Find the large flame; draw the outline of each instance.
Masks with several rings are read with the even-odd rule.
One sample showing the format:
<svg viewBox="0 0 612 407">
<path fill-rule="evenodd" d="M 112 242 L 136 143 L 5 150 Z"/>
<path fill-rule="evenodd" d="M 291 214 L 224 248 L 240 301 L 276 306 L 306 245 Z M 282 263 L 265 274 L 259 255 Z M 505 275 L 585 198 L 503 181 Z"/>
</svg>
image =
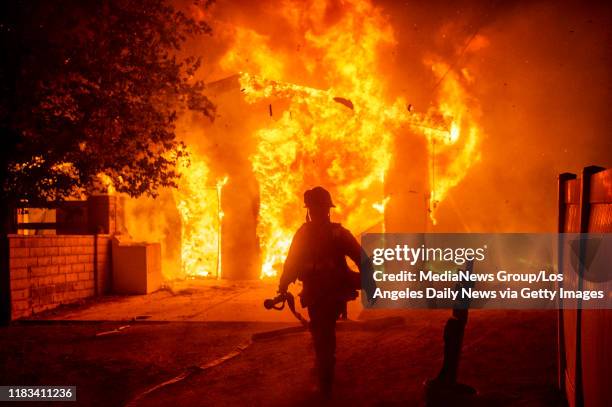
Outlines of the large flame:
<svg viewBox="0 0 612 407">
<path fill-rule="evenodd" d="M 434 58 L 425 61 L 440 85 L 437 89 L 437 106 L 424 113 L 412 112 L 403 98 L 389 100 L 385 93 L 387 84 L 379 68 L 382 49 L 394 46 L 395 40 L 389 21 L 367 0 L 347 0 L 342 2 L 343 12 L 332 22 L 327 21 L 327 2 L 314 0 L 308 2 L 282 3 L 275 10 L 300 38 L 300 51 L 297 55 L 273 46 L 273 39 L 241 25 L 232 25 L 233 41 L 220 61 L 220 67 L 229 74 L 239 72 L 240 87 L 247 103 L 269 103 L 269 120 L 265 120 L 253 135 L 257 146 L 251 156 L 252 168 L 260 188 L 260 207 L 257 231 L 262 253 L 262 278 L 278 275 L 294 233 L 303 221 L 302 193 L 316 185 L 323 185 L 331 191 L 337 207 L 334 216 L 356 234 L 382 222 L 389 197 L 385 195 L 385 177 L 394 153 L 392 146 L 393 137 L 425 137 L 429 147 L 429 215 L 434 225 L 436 210 L 478 157 L 480 131 L 476 121 L 476 109 L 464 87 L 472 79 L 465 70 L 452 69 L 448 63 Z M 205 159 L 192 153 L 191 165 L 180 166 L 182 180 L 175 195 L 183 223 L 183 264 L 188 275 L 218 276 L 220 227 L 219 186 L 205 190 L 200 187 L 210 176 Z M 305 81 L 297 80 L 302 72 Z"/>
<path fill-rule="evenodd" d="M 384 96 L 385 88 L 384 76 L 377 71 L 381 47 L 395 44 L 388 20 L 369 1 L 353 0 L 342 3 L 347 10 L 338 21 L 330 25 L 323 21 L 325 2 L 313 1 L 306 4 L 285 4 L 278 9 L 296 30 L 303 30 L 304 41 L 300 55 L 308 72 L 323 72 L 326 89 L 317 89 L 283 81 L 292 65 L 291 58 L 272 50 L 270 39 L 245 28 L 237 27 L 234 44 L 221 61 L 225 69 L 243 72 L 239 79 L 247 102 L 270 101 L 270 116 L 273 110 L 273 102 L 279 99 L 288 99 L 288 106 L 256 134 L 258 147 L 252 158 L 253 170 L 260 185 L 261 204 L 258 231 L 263 253 L 262 276 L 275 276 L 286 255 L 292 235 L 302 222 L 301 195 L 305 189 L 319 184 L 330 188 L 337 202 L 340 218 L 353 232 L 360 232 L 381 221 L 389 198 L 384 196 L 384 180 L 392 157 L 391 140 L 403 124 L 408 124 L 414 132 L 428 138 L 430 150 L 430 218 L 435 224 L 435 210 L 451 188 L 463 178 L 474 157 L 479 131 L 467 106 L 466 94 L 459 76 L 441 62 L 430 62 L 434 74 L 441 80 L 438 108 L 421 115 L 407 111 L 405 100 L 387 101 Z"/>
<path fill-rule="evenodd" d="M 255 101 L 268 95 L 289 98 L 289 105 L 278 120 L 257 132 L 258 148 L 251 158 L 254 172 L 260 185 L 261 204 L 258 233 L 262 243 L 263 255 L 262 276 L 272 276 L 276 274 L 286 255 L 293 234 L 302 222 L 304 212 L 301 197 L 304 190 L 320 184 L 332 189 L 338 212 L 349 228 L 358 231 L 364 230 L 383 218 L 374 205 L 384 197 L 384 177 L 390 161 L 390 143 L 391 133 L 379 119 L 383 113 L 380 100 L 369 98 L 370 107 L 365 107 L 367 95 L 333 89 L 321 91 L 295 85 L 268 81 L 246 74 L 241 74 L 241 85 L 245 92 L 247 99 Z M 350 97 L 338 99 L 338 94 Z"/>
<path fill-rule="evenodd" d="M 280 81 L 282 77 L 266 78 L 248 73 L 241 73 L 240 81 L 248 102 L 256 102 L 267 98 L 288 99 L 288 105 L 278 118 L 257 132 L 258 148 L 251 158 L 253 169 L 260 186 L 261 205 L 258 232 L 262 247 L 262 276 L 275 276 L 286 255 L 293 234 L 303 221 L 302 192 L 316 185 L 322 185 L 331 189 L 341 220 L 353 231 L 360 232 L 382 220 L 382 214 L 375 208 L 384 198 L 384 180 L 391 158 L 391 127 L 387 116 L 389 108 L 384 99 L 384 85 L 377 74 L 378 52 L 381 45 L 393 43 L 393 35 L 378 11 L 366 2 L 358 1 L 345 4 L 351 11 L 344 14 L 340 21 L 330 26 L 322 23 L 326 4 L 313 1 L 306 6 L 285 4 L 280 10 L 296 30 L 304 29 L 303 57 L 306 68 L 313 71 L 322 70 L 327 89 L 321 90 Z M 245 50 L 253 50 L 253 58 L 247 58 L 251 65 L 256 61 L 273 68 L 281 76 L 291 62 L 263 50 L 269 49 L 260 36 L 239 34 L 236 45 L 244 55 Z M 266 69 L 256 69 L 256 73 L 267 74 Z M 255 43 L 244 44 L 246 37 Z M 236 65 L 235 69 L 243 71 L 244 66 Z M 227 55 L 235 55 L 233 49 Z M 226 63 L 234 58 L 226 57 Z"/>
<path fill-rule="evenodd" d="M 220 232 L 223 213 L 220 208 L 221 187 L 227 182 L 227 178 L 216 183 L 211 180 L 209 168 L 205 160 L 191 149 L 188 158 L 182 159 L 178 166 L 180 177 L 178 187 L 174 192 L 177 208 L 181 217 L 182 226 L 181 235 L 181 257 L 184 274 L 191 277 L 220 277 L 221 272 L 220 267 Z"/>
</svg>

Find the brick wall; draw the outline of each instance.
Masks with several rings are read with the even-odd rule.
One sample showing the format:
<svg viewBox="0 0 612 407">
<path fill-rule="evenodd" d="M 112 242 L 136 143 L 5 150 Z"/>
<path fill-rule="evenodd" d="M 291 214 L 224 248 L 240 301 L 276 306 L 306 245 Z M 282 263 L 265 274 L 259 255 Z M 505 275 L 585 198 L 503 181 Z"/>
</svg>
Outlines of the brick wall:
<svg viewBox="0 0 612 407">
<path fill-rule="evenodd" d="M 111 278 L 110 237 L 106 235 L 45 235 L 35 236 L 9 235 L 10 257 L 10 276 L 12 311 L 12 319 L 24 317 L 65 304 L 96 295 L 96 287 L 99 295 L 106 293 L 110 290 Z"/>
</svg>

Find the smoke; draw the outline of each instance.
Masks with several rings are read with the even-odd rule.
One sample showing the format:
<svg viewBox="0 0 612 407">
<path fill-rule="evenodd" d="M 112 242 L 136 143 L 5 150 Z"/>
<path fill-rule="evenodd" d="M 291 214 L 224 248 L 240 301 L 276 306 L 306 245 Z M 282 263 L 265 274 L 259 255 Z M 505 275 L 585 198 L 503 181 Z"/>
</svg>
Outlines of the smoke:
<svg viewBox="0 0 612 407">
<path fill-rule="evenodd" d="M 612 74 L 612 9 L 609 3 L 540 1 L 536 2 L 408 2 L 399 6 L 394 2 L 379 2 L 391 20 L 397 40 L 392 62 L 386 66 L 393 92 L 404 95 L 417 109 L 424 110 L 435 101 L 436 81 L 421 60 L 430 54 L 439 55 L 453 65 L 453 71 L 465 70 L 471 79 L 468 90 L 481 109 L 480 123 L 483 133 L 480 158 L 468 172 L 464 180 L 450 191 L 448 198 L 438 206 L 438 231 L 527 232 L 556 232 L 556 176 L 563 172 L 579 173 L 582 167 L 590 165 L 612 166 L 612 150 L 611 123 L 609 119 Z M 397 144 L 399 151 L 408 146 Z M 421 158 L 415 164 L 422 167 Z"/>
<path fill-rule="evenodd" d="M 122 200 L 124 206 L 125 226 L 130 237 L 133 241 L 144 242 L 161 242 L 162 270 L 164 279 L 169 280 L 184 277 L 181 260 L 181 222 L 171 190 L 165 189 L 159 192 L 158 198 L 141 197 L 137 199 L 129 198 Z"/>
</svg>

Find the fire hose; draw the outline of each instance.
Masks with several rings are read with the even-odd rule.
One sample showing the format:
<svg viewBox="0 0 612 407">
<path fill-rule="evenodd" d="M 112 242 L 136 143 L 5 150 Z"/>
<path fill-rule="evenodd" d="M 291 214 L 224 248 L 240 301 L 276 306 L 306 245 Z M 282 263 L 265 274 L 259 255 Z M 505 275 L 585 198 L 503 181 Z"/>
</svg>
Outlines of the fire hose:
<svg viewBox="0 0 612 407">
<path fill-rule="evenodd" d="M 308 320 L 303 317 L 295 308 L 295 300 L 293 295 L 289 292 L 285 292 L 283 293 L 279 293 L 275 298 L 269 299 L 264 300 L 264 307 L 268 310 L 272 309 L 277 310 L 283 310 L 286 304 L 292 313 L 300 322 L 304 327 L 308 328 L 309 324 Z"/>
</svg>

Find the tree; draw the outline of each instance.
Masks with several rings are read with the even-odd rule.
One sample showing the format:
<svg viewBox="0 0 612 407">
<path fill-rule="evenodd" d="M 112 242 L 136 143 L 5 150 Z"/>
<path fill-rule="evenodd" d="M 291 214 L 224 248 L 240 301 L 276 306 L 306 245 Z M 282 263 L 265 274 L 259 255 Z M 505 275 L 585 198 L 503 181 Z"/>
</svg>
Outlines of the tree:
<svg viewBox="0 0 612 407">
<path fill-rule="evenodd" d="M 94 191 L 100 187 L 99 174 L 109 176 L 116 190 L 135 196 L 146 194 L 154 195 L 159 187 L 175 185 L 177 160 L 186 153 L 174 133 L 177 114 L 183 109 L 195 110 L 212 119 L 215 107 L 202 94 L 203 84 L 193 79 L 200 62 L 197 57 L 181 55 L 181 46 L 189 37 L 209 33 L 210 29 L 204 22 L 196 21 L 163 0 L 106 0 L 102 1 L 62 0 L 4 0 L 0 6 L 0 148 L 0 324 L 10 320 L 10 291 L 8 233 L 13 230 L 14 208 L 19 202 L 34 206 Z"/>
<path fill-rule="evenodd" d="M 1 175 L 3 199 L 14 202 L 26 200 L 30 204 L 64 199 L 79 193 L 93 191 L 100 187 L 99 174 L 110 176 L 116 190 L 135 196 L 154 193 L 161 186 L 174 186 L 177 175 L 174 164 L 184 153 L 183 145 L 176 138 L 174 128 L 178 112 L 185 108 L 198 111 L 212 119 L 215 107 L 202 95 L 203 83 L 192 79 L 199 66 L 199 59 L 193 56 L 181 56 L 181 46 L 189 37 L 209 33 L 209 26 L 188 16 L 163 0 L 47 1 L 7 0 L 0 21 L 0 42 L 4 53 L 0 66 L 0 135 L 2 139 Z"/>
</svg>

